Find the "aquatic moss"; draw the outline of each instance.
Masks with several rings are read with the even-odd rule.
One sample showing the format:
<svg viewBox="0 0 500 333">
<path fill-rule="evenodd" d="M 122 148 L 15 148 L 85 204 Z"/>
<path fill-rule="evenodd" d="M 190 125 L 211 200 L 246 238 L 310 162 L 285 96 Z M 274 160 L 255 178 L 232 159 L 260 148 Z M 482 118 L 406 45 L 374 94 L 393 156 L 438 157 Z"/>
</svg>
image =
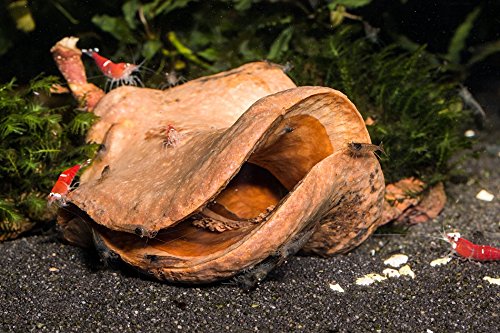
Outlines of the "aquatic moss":
<svg viewBox="0 0 500 333">
<path fill-rule="evenodd" d="M 75 110 L 70 104 L 59 107 L 47 107 L 44 100 L 48 100 L 50 87 L 58 80 L 54 77 L 37 77 L 25 88 L 17 87 L 14 80 L 0 86 L 0 240 L 13 238 L 22 232 L 30 229 L 38 223 L 46 222 L 53 218 L 53 211 L 49 210 L 46 203 L 46 197 L 61 171 L 92 156 L 95 150 L 95 145 L 85 145 L 83 135 L 95 119 L 93 114 Z"/>
</svg>

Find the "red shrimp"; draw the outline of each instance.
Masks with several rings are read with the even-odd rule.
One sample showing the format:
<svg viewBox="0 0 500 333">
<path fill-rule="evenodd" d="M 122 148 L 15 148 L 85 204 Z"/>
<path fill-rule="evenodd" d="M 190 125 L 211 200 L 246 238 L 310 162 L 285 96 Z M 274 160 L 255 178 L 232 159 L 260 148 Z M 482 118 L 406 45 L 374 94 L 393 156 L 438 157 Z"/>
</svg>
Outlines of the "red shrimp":
<svg viewBox="0 0 500 333">
<path fill-rule="evenodd" d="M 445 240 L 451 244 L 454 251 L 459 255 L 465 258 L 481 261 L 491 261 L 500 260 L 500 249 L 491 246 L 483 245 L 479 245 L 475 244 L 468 240 L 461 237 L 460 233 L 447 233 L 445 239 Z"/>
<path fill-rule="evenodd" d="M 182 138 L 182 134 L 177 131 L 173 126 L 169 124 L 166 128 L 165 138 L 163 141 L 163 146 L 166 148 L 170 148 L 168 147 L 174 148 L 179 144 Z"/>
<path fill-rule="evenodd" d="M 108 83 L 111 90 L 114 86 L 125 85 L 144 86 L 138 76 L 133 73 L 138 72 L 142 64 L 136 65 L 135 64 L 120 62 L 122 63 L 116 63 L 98 54 L 99 50 L 96 48 L 92 49 L 82 49 L 82 52 L 93 58 L 100 71 L 109 79 Z"/>
<path fill-rule="evenodd" d="M 68 169 L 61 173 L 53 188 L 48 196 L 48 203 L 50 206 L 53 202 L 57 201 L 65 205 L 65 198 L 67 194 L 71 189 L 71 184 L 78 171 L 83 167 L 87 166 L 91 161 L 90 159 L 85 162 L 81 164 L 78 164 Z"/>
</svg>

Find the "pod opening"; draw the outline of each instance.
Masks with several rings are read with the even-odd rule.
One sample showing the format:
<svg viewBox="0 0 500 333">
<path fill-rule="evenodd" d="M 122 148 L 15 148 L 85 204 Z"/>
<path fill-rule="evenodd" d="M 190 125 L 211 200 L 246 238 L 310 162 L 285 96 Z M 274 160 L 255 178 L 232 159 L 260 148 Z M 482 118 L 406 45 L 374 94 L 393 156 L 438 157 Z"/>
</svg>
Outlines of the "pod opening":
<svg viewBox="0 0 500 333">
<path fill-rule="evenodd" d="M 159 250 L 178 256 L 204 256 L 224 249 L 241 240 L 268 217 L 280 203 L 318 162 L 330 155 L 333 151 L 330 139 L 323 125 L 313 116 L 300 114 L 282 118 L 264 138 L 238 172 L 221 192 L 200 212 L 172 227 L 160 231 L 151 244 Z"/>
</svg>

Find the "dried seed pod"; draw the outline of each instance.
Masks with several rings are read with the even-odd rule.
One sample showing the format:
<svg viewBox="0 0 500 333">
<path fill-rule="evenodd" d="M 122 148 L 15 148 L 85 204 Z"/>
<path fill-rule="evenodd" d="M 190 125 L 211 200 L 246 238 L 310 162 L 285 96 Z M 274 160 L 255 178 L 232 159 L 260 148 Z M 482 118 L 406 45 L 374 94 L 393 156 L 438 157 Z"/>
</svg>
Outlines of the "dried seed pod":
<svg viewBox="0 0 500 333">
<path fill-rule="evenodd" d="M 340 92 L 324 87 L 296 87 L 280 69 L 263 62 L 248 64 L 230 71 L 192 81 L 165 91 L 132 87 L 120 87 L 107 94 L 94 110 L 100 119 L 89 132 L 88 140 L 104 144 L 106 148 L 81 178 L 81 186 L 66 197 L 69 205 L 60 212 L 59 223 L 67 239 L 77 244 L 105 249 L 106 257 L 119 257 L 127 263 L 162 280 L 192 283 L 208 282 L 231 277 L 241 272 L 255 272 L 246 280 L 257 284 L 266 273 L 302 247 L 306 252 L 328 255 L 352 249 L 369 236 L 381 222 L 384 182 L 379 163 L 373 154 L 353 156 L 344 150 L 348 142 L 371 142 L 364 122 L 354 105 Z M 168 123 L 182 128 L 183 137 L 173 149 L 164 149 L 161 136 L 150 134 Z M 105 177 L 100 176 L 106 167 L 111 171 Z"/>
</svg>

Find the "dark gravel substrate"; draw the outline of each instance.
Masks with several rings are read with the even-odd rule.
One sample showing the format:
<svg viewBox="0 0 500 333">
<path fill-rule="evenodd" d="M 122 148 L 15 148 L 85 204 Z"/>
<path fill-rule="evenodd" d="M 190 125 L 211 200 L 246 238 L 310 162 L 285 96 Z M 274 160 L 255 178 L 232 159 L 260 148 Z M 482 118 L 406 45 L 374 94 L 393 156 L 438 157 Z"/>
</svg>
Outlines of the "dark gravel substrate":
<svg viewBox="0 0 500 333">
<path fill-rule="evenodd" d="M 405 236 L 375 235 L 352 253 L 327 259 L 308 257 L 294 257 L 276 271 L 252 293 L 246 293 L 229 284 L 195 287 L 174 286 L 149 280 L 134 272 L 126 272 L 101 266 L 93 256 L 80 249 L 60 243 L 54 234 L 34 236 L 0 244 L 0 332 L 156 332 L 187 331 L 191 332 L 248 331 L 365 332 L 370 331 L 395 332 L 498 332 L 500 325 L 499 286 L 483 280 L 485 276 L 500 278 L 500 263 L 496 262 L 482 264 L 455 258 L 445 266 L 430 267 L 431 261 L 448 253 L 450 245 L 431 237 L 439 237 L 443 226 L 448 230 L 456 229 L 474 241 L 499 245 L 500 179 L 498 133 L 492 132 L 490 127 L 489 135 L 480 141 L 489 152 L 464 164 L 463 169 L 469 180 L 462 184 L 447 184 L 448 204 L 443 214 L 435 221 L 412 227 Z M 393 278 L 368 286 L 355 285 L 355 279 L 371 272 L 381 273 L 385 266 L 382 261 L 393 253 L 403 253 L 409 256 L 409 264 L 417 276 Z M 480 201 L 474 197 L 483 188 L 496 195 L 492 202 Z M 328 284 L 338 282 L 346 291 L 342 293 L 331 290 Z"/>
</svg>

